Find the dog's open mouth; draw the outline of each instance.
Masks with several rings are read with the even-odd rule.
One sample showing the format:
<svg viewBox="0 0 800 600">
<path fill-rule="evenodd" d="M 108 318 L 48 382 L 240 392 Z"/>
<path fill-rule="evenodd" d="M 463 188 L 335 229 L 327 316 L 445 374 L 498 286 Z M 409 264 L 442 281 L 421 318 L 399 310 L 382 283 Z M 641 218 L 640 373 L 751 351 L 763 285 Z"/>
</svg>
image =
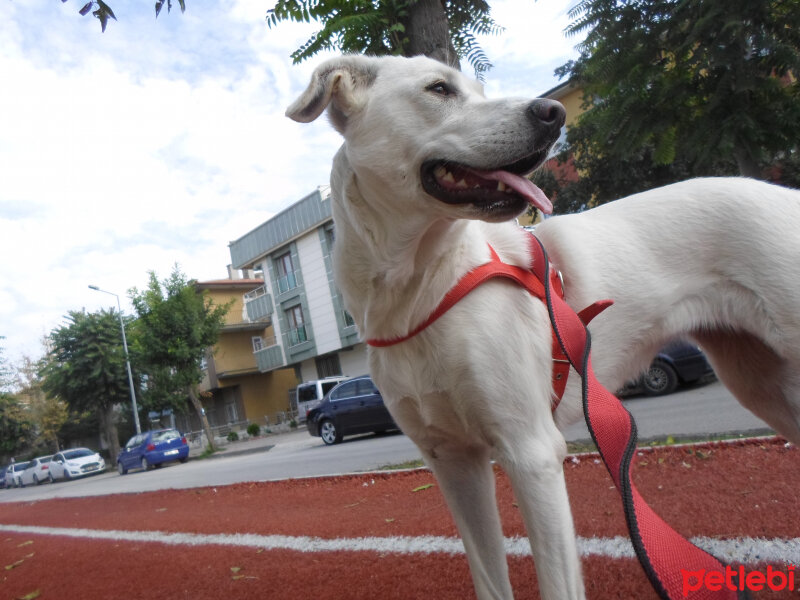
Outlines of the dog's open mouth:
<svg viewBox="0 0 800 600">
<path fill-rule="evenodd" d="M 490 210 L 517 205 L 520 211 L 527 204 L 531 204 L 546 214 L 550 214 L 553 209 L 552 203 L 540 189 L 522 174 L 532 171 L 542 160 L 538 156 L 515 164 L 493 169 L 480 169 L 447 161 L 428 160 L 422 165 L 421 174 L 422 185 L 426 192 L 438 200 L 450 204 L 473 204 L 483 209 Z"/>
</svg>

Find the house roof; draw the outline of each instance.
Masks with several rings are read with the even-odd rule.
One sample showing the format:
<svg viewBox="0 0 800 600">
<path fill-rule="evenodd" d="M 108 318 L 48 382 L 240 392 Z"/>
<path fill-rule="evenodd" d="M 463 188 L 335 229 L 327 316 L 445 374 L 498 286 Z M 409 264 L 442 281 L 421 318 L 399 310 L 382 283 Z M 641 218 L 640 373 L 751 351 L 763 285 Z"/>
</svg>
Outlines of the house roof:
<svg viewBox="0 0 800 600">
<path fill-rule="evenodd" d="M 570 79 L 541 94 L 540 97 L 558 100 L 579 87 L 573 79 Z"/>
</svg>

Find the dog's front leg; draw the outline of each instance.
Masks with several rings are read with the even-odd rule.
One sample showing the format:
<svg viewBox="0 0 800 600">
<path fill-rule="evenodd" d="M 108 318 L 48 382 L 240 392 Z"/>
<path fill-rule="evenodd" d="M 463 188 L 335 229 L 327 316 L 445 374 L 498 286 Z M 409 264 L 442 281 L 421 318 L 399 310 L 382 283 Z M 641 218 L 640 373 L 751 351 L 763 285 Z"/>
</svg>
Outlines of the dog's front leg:
<svg viewBox="0 0 800 600">
<path fill-rule="evenodd" d="M 542 600 L 582 600 L 585 595 L 573 523 L 563 470 L 563 461 L 566 449 L 563 437 L 554 429 L 546 434 L 534 437 L 529 433 L 508 437 L 515 440 L 515 445 L 498 448 L 497 458 L 510 477 L 515 496 L 523 516 L 531 544 Z"/>
<path fill-rule="evenodd" d="M 495 496 L 495 480 L 487 447 L 469 448 L 458 447 L 445 449 L 437 447 L 435 454 L 423 451 L 427 463 L 434 473 L 463 540 L 477 596 L 480 600 L 513 598 L 508 572 L 502 529 Z"/>
</svg>

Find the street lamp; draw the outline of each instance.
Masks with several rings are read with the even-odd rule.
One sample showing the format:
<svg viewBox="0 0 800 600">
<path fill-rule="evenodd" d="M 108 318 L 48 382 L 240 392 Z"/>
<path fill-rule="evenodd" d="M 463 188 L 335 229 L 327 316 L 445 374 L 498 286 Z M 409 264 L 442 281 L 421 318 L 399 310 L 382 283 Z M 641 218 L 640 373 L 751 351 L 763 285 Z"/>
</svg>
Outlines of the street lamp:
<svg viewBox="0 0 800 600">
<path fill-rule="evenodd" d="M 87 286 L 93 290 L 109 294 L 115 296 L 117 300 L 119 317 L 126 362 L 130 391 L 136 433 L 140 434 L 141 430 L 136 399 L 135 394 L 127 344 L 119 297 L 117 294 L 101 289 L 98 286 L 92 285 Z"/>
</svg>

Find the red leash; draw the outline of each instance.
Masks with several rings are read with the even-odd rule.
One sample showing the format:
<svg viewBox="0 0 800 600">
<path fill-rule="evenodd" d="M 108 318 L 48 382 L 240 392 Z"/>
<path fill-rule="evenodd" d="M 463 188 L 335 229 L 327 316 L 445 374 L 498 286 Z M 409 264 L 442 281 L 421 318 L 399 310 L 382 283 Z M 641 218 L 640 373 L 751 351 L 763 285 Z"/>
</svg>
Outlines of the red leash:
<svg viewBox="0 0 800 600">
<path fill-rule="evenodd" d="M 367 339 L 367 345 L 385 347 L 403 342 L 424 330 L 478 285 L 494 277 L 504 277 L 516 282 L 547 305 L 553 329 L 554 387 L 553 411 L 563 394 L 570 364 L 581 375 L 583 382 L 583 409 L 588 428 L 604 462 L 621 496 L 629 533 L 638 558 L 652 585 L 662 599 L 669 600 L 688 598 L 695 600 L 736 600 L 737 593 L 722 586 L 718 591 L 702 589 L 684 594 L 684 571 L 725 572 L 725 565 L 708 553 L 693 545 L 674 530 L 649 507 L 632 482 L 632 458 L 635 454 L 637 433 L 634 420 L 618 399 L 598 382 L 591 367 L 590 336 L 585 324 L 610 305 L 611 301 L 599 301 L 577 314 L 566 304 L 560 280 L 549 263 L 545 249 L 536 236 L 530 236 L 531 265 L 529 269 L 503 263 L 491 247 L 492 261 L 470 271 L 449 291 L 430 317 L 407 335 L 389 340 Z"/>
</svg>

